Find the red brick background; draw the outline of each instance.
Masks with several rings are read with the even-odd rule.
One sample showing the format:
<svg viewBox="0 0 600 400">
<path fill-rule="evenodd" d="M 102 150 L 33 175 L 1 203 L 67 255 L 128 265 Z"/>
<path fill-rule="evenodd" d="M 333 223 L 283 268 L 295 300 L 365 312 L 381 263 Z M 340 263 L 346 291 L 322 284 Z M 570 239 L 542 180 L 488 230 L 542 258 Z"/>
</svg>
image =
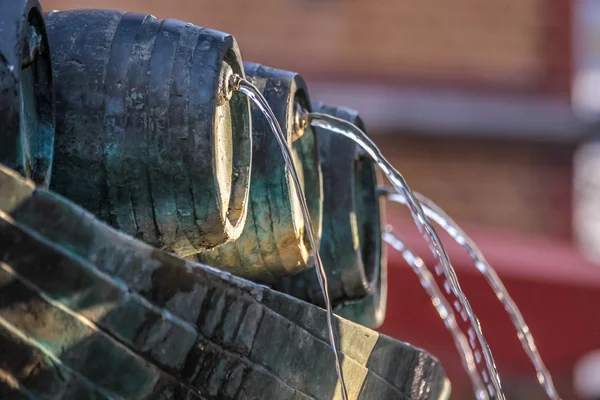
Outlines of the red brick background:
<svg viewBox="0 0 600 400">
<path fill-rule="evenodd" d="M 500 89 L 568 94 L 569 88 L 569 0 L 378 0 L 254 0 L 47 0 L 43 2 L 45 10 L 90 7 L 116 8 L 151 13 L 161 18 L 173 17 L 234 34 L 238 40 L 245 59 L 301 72 L 310 78 L 336 80 L 353 79 L 401 84 L 479 86 Z"/>
<path fill-rule="evenodd" d="M 571 186 L 573 146 L 542 143 L 528 143 L 512 141 L 466 140 L 414 137 L 396 137 L 384 135 L 375 137 L 385 155 L 405 177 L 411 187 L 433 199 L 459 223 L 476 224 L 497 228 L 510 229 L 524 233 L 571 238 Z"/>
</svg>

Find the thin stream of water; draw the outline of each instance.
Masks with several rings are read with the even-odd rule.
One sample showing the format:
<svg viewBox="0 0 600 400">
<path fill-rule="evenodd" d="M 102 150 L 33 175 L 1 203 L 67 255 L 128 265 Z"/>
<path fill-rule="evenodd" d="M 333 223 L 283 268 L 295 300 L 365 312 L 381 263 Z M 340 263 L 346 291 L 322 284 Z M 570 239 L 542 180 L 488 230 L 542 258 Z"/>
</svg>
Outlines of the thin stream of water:
<svg viewBox="0 0 600 400">
<path fill-rule="evenodd" d="M 484 336 L 479 322 L 461 288 L 446 251 L 437 233 L 425 214 L 419 202 L 415 197 L 401 174 L 385 159 L 378 148 L 366 134 L 353 124 L 339 118 L 319 113 L 308 113 L 308 119 L 310 124 L 344 136 L 352 140 L 364 149 L 378 165 L 387 177 L 397 192 L 402 194 L 406 197 L 408 207 L 418 228 L 421 232 L 425 231 L 424 237 L 430 244 L 430 248 L 433 254 L 437 258 L 452 291 L 457 298 L 461 309 L 465 311 L 483 351 L 483 356 L 490 374 L 491 385 L 487 387 L 491 398 L 495 397 L 501 400 L 505 400 L 505 396 L 502 390 L 499 375 L 490 349 Z"/>
<path fill-rule="evenodd" d="M 320 286 L 324 297 L 326 309 L 329 339 L 331 347 L 334 353 L 337 374 L 341 389 L 342 399 L 348 400 L 348 395 L 341 365 L 333 323 L 333 314 L 329 295 L 327 278 L 314 236 L 314 232 L 305 197 L 293 162 L 293 158 L 285 137 L 281 128 L 269 105 L 257 88 L 249 82 L 238 75 L 235 75 L 230 83 L 233 89 L 239 91 L 251 99 L 254 104 L 261 110 L 268 122 L 276 137 L 286 164 L 291 175 L 297 198 L 300 203 L 306 231 L 313 253 L 315 268 Z"/>
<path fill-rule="evenodd" d="M 475 395 L 478 400 L 489 400 L 489 398 L 486 386 L 481 376 L 478 372 L 472 349 L 469 345 L 469 341 L 463 331 L 459 328 L 456 317 L 451 305 L 447 301 L 431 273 L 422 259 L 413 253 L 393 230 L 389 224 L 383 234 L 383 239 L 402 255 L 407 264 L 409 265 L 418 277 L 423 287 L 430 297 L 434 306 L 453 338 L 455 345 L 460 356 L 462 364 L 472 383 Z"/>
<path fill-rule="evenodd" d="M 425 214 L 441 227 L 466 251 L 478 270 L 481 272 L 499 300 L 503 305 L 517 331 L 518 337 L 527 355 L 531 361 L 536 371 L 538 380 L 551 400 L 562 400 L 554 386 L 551 375 L 545 365 L 537 348 L 533 337 L 518 307 L 511 297 L 501 280 L 472 239 L 438 206 L 430 199 L 418 193 L 414 194 L 423 207 Z M 390 188 L 388 198 L 392 201 L 406 205 L 408 200 L 403 194 L 394 193 Z"/>
</svg>

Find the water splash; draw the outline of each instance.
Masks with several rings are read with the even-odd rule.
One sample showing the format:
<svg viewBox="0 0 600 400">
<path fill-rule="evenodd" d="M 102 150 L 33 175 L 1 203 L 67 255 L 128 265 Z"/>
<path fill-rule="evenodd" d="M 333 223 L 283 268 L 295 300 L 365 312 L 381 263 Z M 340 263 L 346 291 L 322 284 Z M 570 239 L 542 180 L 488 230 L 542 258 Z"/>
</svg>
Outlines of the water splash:
<svg viewBox="0 0 600 400">
<path fill-rule="evenodd" d="M 287 145 L 286 138 L 279 124 L 270 107 L 258 89 L 249 82 L 238 75 L 234 75 L 230 82 L 233 89 L 239 91 L 251 99 L 256 106 L 261 110 L 274 133 L 279 145 L 286 164 L 290 172 L 298 200 L 300 204 L 307 235 L 313 252 L 315 268 L 321 289 L 324 297 L 326 309 L 329 338 L 331 347 L 334 353 L 337 373 L 341 388 L 341 391 L 343 400 L 348 400 L 348 395 L 336 343 L 337 343 L 333 325 L 333 314 L 328 289 L 328 284 L 326 275 L 315 240 L 313 227 L 305 197 L 293 161 L 293 157 L 289 148 Z"/>
<path fill-rule="evenodd" d="M 472 383 L 475 395 L 478 400 L 488 400 L 489 398 L 484 381 L 478 371 L 473 352 L 469 344 L 469 341 L 463 331 L 459 328 L 456 317 L 451 305 L 447 301 L 431 273 L 422 259 L 414 254 L 399 237 L 398 235 L 394 233 L 392 227 L 388 225 L 383 235 L 383 239 L 402 255 L 404 259 L 420 279 L 421 284 L 430 297 L 434 306 L 453 338 L 456 347 L 460 355 L 462 364 Z"/>
<path fill-rule="evenodd" d="M 437 233 L 425 214 L 419 202 L 415 197 L 401 174 L 385 159 L 378 148 L 366 134 L 353 124 L 341 119 L 325 114 L 311 113 L 307 116 L 311 125 L 325 129 L 344 136 L 352 140 L 365 150 L 378 165 L 385 174 L 397 192 L 404 195 L 409 209 L 416 225 L 429 243 L 431 251 L 438 261 L 452 291 L 458 300 L 458 304 L 465 313 L 471 324 L 482 349 L 484 359 L 489 370 L 491 383 L 487 390 L 491 397 L 496 397 L 500 400 L 506 400 L 502 390 L 500 380 L 491 351 L 484 336 L 479 322 L 461 288 L 446 251 Z M 476 353 L 476 363 L 480 361 Z"/>
<path fill-rule="evenodd" d="M 551 400 L 562 400 L 554 386 L 551 375 L 546 367 L 536 346 L 532 335 L 518 307 L 511 297 L 501 280 L 472 239 L 438 206 L 430 199 L 418 193 L 414 194 L 423 207 L 425 214 L 434 221 L 452 237 L 454 241 L 464 248 L 475 265 L 485 278 L 499 300 L 503 305 L 517 331 L 518 338 L 527 355 L 535 368 L 538 381 Z M 388 198 L 392 201 L 406 205 L 407 201 L 406 196 L 393 192 L 390 188 Z"/>
</svg>

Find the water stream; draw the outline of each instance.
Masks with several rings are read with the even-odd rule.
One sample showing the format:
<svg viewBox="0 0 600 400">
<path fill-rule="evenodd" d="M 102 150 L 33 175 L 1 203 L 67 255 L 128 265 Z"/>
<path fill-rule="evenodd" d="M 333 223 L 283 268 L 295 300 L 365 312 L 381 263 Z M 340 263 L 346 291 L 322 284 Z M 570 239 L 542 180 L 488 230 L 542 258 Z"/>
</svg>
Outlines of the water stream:
<svg viewBox="0 0 600 400">
<path fill-rule="evenodd" d="M 416 225 L 430 245 L 430 249 L 439 262 L 440 271 L 444 273 L 450 289 L 458 301 L 455 306 L 458 312 L 464 312 L 470 323 L 476 338 L 479 342 L 489 374 L 488 392 L 490 397 L 505 400 L 505 396 L 502 390 L 500 379 L 491 351 L 484 336 L 479 322 L 461 288 L 447 253 L 437 233 L 425 213 L 419 201 L 412 192 L 403 177 L 383 156 L 379 149 L 366 134 L 353 124 L 339 118 L 325 114 L 315 113 L 309 113 L 308 120 L 311 125 L 342 135 L 352 140 L 365 150 L 378 165 L 390 181 L 396 192 L 403 195 Z M 476 364 L 482 359 L 476 355 Z"/>
<path fill-rule="evenodd" d="M 482 274 L 505 309 L 517 331 L 517 335 L 525 351 L 535 368 L 538 381 L 552 400 L 560 400 L 561 398 L 554 386 L 551 375 L 543 362 L 532 335 L 518 307 L 509 294 L 502 281 L 474 242 L 444 211 L 428 198 L 416 192 L 415 196 L 421 204 L 426 215 L 435 222 L 451 236 L 454 241 L 464 248 L 476 267 Z M 394 202 L 406 205 L 408 201 L 405 195 L 388 190 L 388 198 Z"/>
<path fill-rule="evenodd" d="M 389 199 L 408 206 L 415 223 L 430 245 L 430 249 L 439 262 L 436 272 L 445 276 L 444 286 L 448 294 L 452 293 L 456 299 L 454 306 L 464 321 L 470 323 L 468 339 L 458 326 L 456 315 L 424 262 L 407 248 L 403 241 L 389 229 L 384 234 L 384 240 L 399 252 L 417 275 L 448 329 L 452 334 L 464 366 L 471 380 L 477 399 L 486 400 L 490 398 L 505 399 L 500 380 L 491 351 L 485 339 L 478 320 L 461 288 L 447 253 L 429 218 L 433 220 L 466 250 L 478 269 L 484 276 L 505 308 L 517 330 L 519 339 L 536 369 L 538 380 L 552 400 L 561 400 L 555 389 L 549 372 L 543 362 L 530 332 L 519 310 L 499 278 L 475 244 L 446 213 L 426 197 L 413 193 L 402 176 L 382 155 L 380 151 L 367 135 L 353 124 L 339 118 L 324 114 L 311 113 L 306 115 L 309 124 L 344 136 L 352 140 L 371 156 L 388 178 L 395 190 L 388 193 Z M 306 201 L 286 138 L 268 104 L 259 91 L 249 82 L 237 75 L 231 81 L 232 88 L 248 96 L 263 113 L 274 133 L 291 176 L 297 197 L 300 204 L 308 238 L 312 248 L 316 272 L 325 301 L 330 344 L 334 353 L 337 372 L 343 400 L 347 400 L 348 396 L 338 351 L 326 274 L 318 250 Z M 479 366 L 483 354 L 485 366 Z"/>
<path fill-rule="evenodd" d="M 297 198 L 300 204 L 301 209 L 306 231 L 313 253 L 315 268 L 320 286 L 324 297 L 326 307 L 328 330 L 330 344 L 335 356 L 336 369 L 341 389 L 342 399 L 348 400 L 348 395 L 344 378 L 340 359 L 337 348 L 337 342 L 333 322 L 333 314 L 328 289 L 327 277 L 320 256 L 314 235 L 312 224 L 305 197 L 293 162 L 293 158 L 285 136 L 280 126 L 269 105 L 260 92 L 256 87 L 246 80 L 235 74 L 230 82 L 233 90 L 237 90 L 249 97 L 252 101 L 263 113 L 275 135 L 280 147 L 283 157 L 291 175 Z"/>
<path fill-rule="evenodd" d="M 406 262 L 412 269 L 419 278 L 421 284 L 430 297 L 434 306 L 453 338 L 455 345 L 460 356 L 463 367 L 467 373 L 472 383 L 476 399 L 481 400 L 488 400 L 489 396 L 482 376 L 485 377 L 484 373 L 480 374 L 477 368 L 473 351 L 469 345 L 469 341 L 458 325 L 456 317 L 451 305 L 446 299 L 428 268 L 422 259 L 413 253 L 393 230 L 389 224 L 383 234 L 383 239 L 402 255 Z"/>
<path fill-rule="evenodd" d="M 363 148 L 381 169 L 397 192 L 405 196 L 409 210 L 417 227 L 430 245 L 431 252 L 437 259 L 452 291 L 458 300 L 458 307 L 464 311 L 480 344 L 487 367 L 490 372 L 489 378 L 491 382 L 488 390 L 490 397 L 495 397 L 501 400 L 506 400 L 504 394 L 492 352 L 485 339 L 479 321 L 461 288 L 445 248 L 433 226 L 425 214 L 421 205 L 400 173 L 382 155 L 380 150 L 367 135 L 352 123 L 330 115 L 317 113 L 309 113 L 308 120 L 311 125 L 342 135 L 350 139 Z"/>
</svg>

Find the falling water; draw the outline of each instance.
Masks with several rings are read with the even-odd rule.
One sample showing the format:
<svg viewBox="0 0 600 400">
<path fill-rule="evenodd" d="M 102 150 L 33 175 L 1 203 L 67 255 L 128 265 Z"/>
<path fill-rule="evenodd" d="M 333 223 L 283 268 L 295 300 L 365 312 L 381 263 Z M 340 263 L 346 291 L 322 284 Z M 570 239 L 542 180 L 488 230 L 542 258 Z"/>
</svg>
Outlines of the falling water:
<svg viewBox="0 0 600 400">
<path fill-rule="evenodd" d="M 262 112 L 270 125 L 278 142 L 286 164 L 290 172 L 298 200 L 300 204 L 307 235 L 313 252 L 315 268 L 320 286 L 324 297 L 327 316 L 328 329 L 330 344 L 334 353 L 337 373 L 341 388 L 342 396 L 343 400 L 348 400 L 348 395 L 345 383 L 340 359 L 337 348 L 333 324 L 333 314 L 328 289 L 328 284 L 326 274 L 320 256 L 314 235 L 312 224 L 305 197 L 293 161 L 292 155 L 287 145 L 285 136 L 269 105 L 256 87 L 249 82 L 238 75 L 234 75 L 230 81 L 233 90 L 237 90 L 249 97 Z"/>
<path fill-rule="evenodd" d="M 472 382 L 474 392 L 478 400 L 488 400 L 489 398 L 486 388 L 481 376 L 478 372 L 472 349 L 466 336 L 459 328 L 453 309 L 444 296 L 436 282 L 434 277 L 428 269 L 423 260 L 414 254 L 397 235 L 393 232 L 392 227 L 388 225 L 383 235 L 383 239 L 397 251 L 401 253 L 405 261 L 413 270 L 419 278 L 422 286 L 431 298 L 432 302 L 453 338 L 461 359 L 463 366 Z"/>
<path fill-rule="evenodd" d="M 325 129 L 344 136 L 354 141 L 368 153 L 386 175 L 397 192 L 404 195 L 409 209 L 417 226 L 421 232 L 425 231 L 425 238 L 431 245 L 432 254 L 437 258 L 452 291 L 457 298 L 461 309 L 465 311 L 483 351 L 484 358 L 490 373 L 491 385 L 487 388 L 491 397 L 496 397 L 501 400 L 506 400 L 501 387 L 500 378 L 490 349 L 482 332 L 480 324 L 460 286 L 458 279 L 443 245 L 435 230 L 425 214 L 419 202 L 415 197 L 402 176 L 383 156 L 377 147 L 366 134 L 353 124 L 341 119 L 326 114 L 310 113 L 308 118 L 311 125 Z"/>
<path fill-rule="evenodd" d="M 551 375 L 542 360 L 531 333 L 518 307 L 511 297 L 501 280 L 472 239 L 440 208 L 432 200 L 418 193 L 414 194 L 423 207 L 425 214 L 441 227 L 460 245 L 465 249 L 477 268 L 483 275 L 504 307 L 517 331 L 520 342 L 535 368 L 540 385 L 544 388 L 548 396 L 554 400 L 560 400 L 560 397 L 554 386 Z M 390 189 L 388 198 L 392 201 L 406 205 L 408 200 L 404 195 L 395 193 Z"/>
</svg>

